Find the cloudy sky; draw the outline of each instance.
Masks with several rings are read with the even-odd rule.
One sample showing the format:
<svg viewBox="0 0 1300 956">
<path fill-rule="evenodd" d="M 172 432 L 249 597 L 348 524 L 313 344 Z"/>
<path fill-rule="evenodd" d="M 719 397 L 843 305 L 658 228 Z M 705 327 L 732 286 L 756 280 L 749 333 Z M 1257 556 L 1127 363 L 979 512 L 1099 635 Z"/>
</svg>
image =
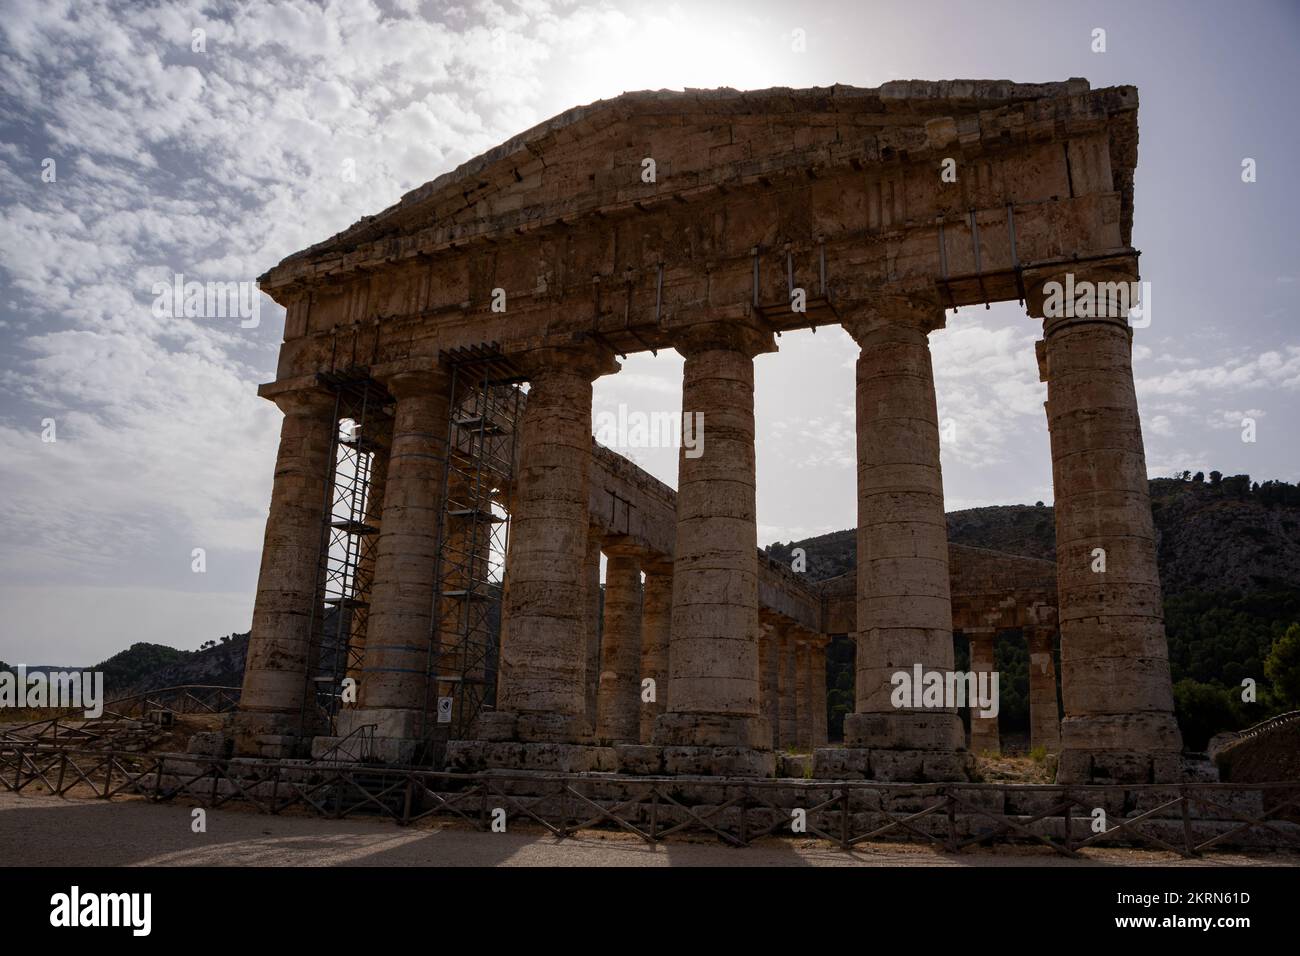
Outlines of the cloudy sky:
<svg viewBox="0 0 1300 956">
<path fill-rule="evenodd" d="M 0 483 L 5 501 L 0 564 L 0 660 L 88 665 L 139 639 L 186 647 L 248 627 L 280 416 L 253 392 L 273 377 L 284 312 L 264 299 L 256 328 L 236 320 L 155 317 L 153 284 L 178 272 L 196 280 L 249 281 L 288 254 L 324 238 L 525 128 L 577 104 L 644 88 L 876 85 L 895 78 L 1004 78 L 1031 83 L 1085 76 L 1095 87 L 1134 83 L 1142 96 L 1134 239 L 1153 290 L 1152 326 L 1137 332 L 1134 359 L 1152 475 L 1200 469 L 1300 480 L 1295 418 L 1300 385 L 1300 248 L 1296 186 L 1299 7 L 1292 2 L 1177 3 L 661 2 L 358 0 L 336 3 L 114 3 L 4 0 L 0 24 Z M 963 310 L 932 338 L 941 416 L 954 424 L 942 455 L 949 509 L 1051 499 L 1048 442 L 1033 354 L 1036 326 L 1013 305 Z M 780 352 L 757 359 L 759 541 L 787 540 L 854 524 L 852 341 L 836 329 L 784 336 Z M 678 410 L 681 360 L 673 353 L 635 358 L 596 386 L 596 409 Z M 675 452 L 658 448 L 632 453 L 651 472 L 675 485 Z M 1257 420 L 1257 442 L 1240 440 L 1244 416 Z M 1257 182 L 1242 183 L 1241 162 L 1256 160 Z M 206 573 L 192 571 L 192 549 L 206 549 Z M 1106 30 L 1106 52 L 1092 51 L 1094 29 Z"/>
</svg>

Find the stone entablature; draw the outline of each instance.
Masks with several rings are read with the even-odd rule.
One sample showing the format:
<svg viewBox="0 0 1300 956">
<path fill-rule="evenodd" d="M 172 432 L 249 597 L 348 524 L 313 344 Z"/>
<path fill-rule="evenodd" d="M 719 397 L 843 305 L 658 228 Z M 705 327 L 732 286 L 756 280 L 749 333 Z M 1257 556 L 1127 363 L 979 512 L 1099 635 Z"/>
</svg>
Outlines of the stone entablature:
<svg viewBox="0 0 1300 956">
<path fill-rule="evenodd" d="M 1056 584 L 1055 564 L 1051 561 L 987 549 L 948 543 L 949 576 L 954 631 L 978 625 L 1012 629 L 1055 622 Z M 856 583 L 854 572 L 849 572 L 819 583 L 818 588 L 824 599 L 825 610 L 820 630 L 828 634 L 852 634 L 857 630 L 855 599 Z M 1039 621 L 1033 609 L 1042 607 L 1050 620 Z M 995 620 L 984 619 L 989 614 L 999 615 Z"/>
<path fill-rule="evenodd" d="M 836 321 L 836 314 L 887 293 L 933 292 L 942 279 L 944 306 L 1023 297 L 1023 270 L 1106 256 L 1131 256 L 1132 168 L 1135 162 L 1137 92 L 1132 86 L 1089 91 L 1085 80 L 1054 84 L 1014 84 L 1001 82 L 891 83 L 873 91 L 848 87 L 795 91 L 631 94 L 565 114 L 404 197 L 399 204 L 280 264 L 261 278 L 262 288 L 289 310 L 278 376 L 283 380 L 317 371 L 333 357 L 357 349 L 372 366 L 494 340 L 511 352 L 539 342 L 595 333 L 625 353 L 672 346 L 703 309 L 734 318 L 756 312 L 777 331 Z M 794 314 L 788 309 L 790 279 L 809 293 L 809 314 Z M 964 171 L 955 184 L 939 181 L 938 162 L 954 157 Z M 641 182 L 641 162 L 656 160 L 656 183 Z M 506 292 L 506 312 L 491 311 L 493 289 Z"/>
</svg>

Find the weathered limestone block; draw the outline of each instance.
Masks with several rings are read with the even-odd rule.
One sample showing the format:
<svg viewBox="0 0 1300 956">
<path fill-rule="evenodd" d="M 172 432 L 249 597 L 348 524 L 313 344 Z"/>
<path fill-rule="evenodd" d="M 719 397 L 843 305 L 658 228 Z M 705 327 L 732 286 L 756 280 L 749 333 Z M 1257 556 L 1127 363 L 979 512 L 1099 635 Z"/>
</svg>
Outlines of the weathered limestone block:
<svg viewBox="0 0 1300 956">
<path fill-rule="evenodd" d="M 640 739 L 640 688 L 642 619 L 641 572 L 639 548 L 615 542 L 605 547 L 607 556 L 605 600 L 596 738 L 610 744 L 637 743 Z"/>
<path fill-rule="evenodd" d="M 192 735 L 187 742 L 186 753 L 196 755 L 223 758 L 230 756 L 234 741 L 230 735 L 222 731 L 213 732 L 199 732 Z"/>
<path fill-rule="evenodd" d="M 974 769 L 974 757 L 966 750 L 942 750 L 914 748 L 900 749 L 872 749 L 857 747 L 818 748 L 813 755 L 813 777 L 819 779 L 869 779 L 887 782 L 945 782 L 971 779 Z"/>
<path fill-rule="evenodd" d="M 813 758 L 811 754 L 777 754 L 777 777 L 802 779 L 811 775 L 813 764 Z"/>
<path fill-rule="evenodd" d="M 665 772 L 675 775 L 760 777 L 773 777 L 775 772 L 775 755 L 770 751 L 760 750 L 753 746 L 713 746 L 691 745 L 687 746 L 665 746 L 663 750 Z"/>
<path fill-rule="evenodd" d="M 450 771 L 477 772 L 487 770 L 508 770 L 563 773 L 611 772 L 617 769 L 617 757 L 613 748 L 557 742 L 460 740 L 447 743 L 446 766 Z"/>
<path fill-rule="evenodd" d="M 662 774 L 664 770 L 664 755 L 662 747 L 642 744 L 615 745 L 619 773 L 647 776 Z"/>
<path fill-rule="evenodd" d="M 815 751 L 813 776 L 818 779 L 846 780 L 851 779 L 866 779 L 869 775 L 870 768 L 869 751 L 859 748 L 823 748 Z"/>
<path fill-rule="evenodd" d="M 324 518 L 323 503 L 333 467 L 330 456 L 337 427 L 334 396 L 322 390 L 308 389 L 279 393 L 274 400 L 284 413 L 269 514 L 267 522 L 239 713 L 234 721 L 235 747 L 240 754 L 260 753 L 259 736 L 286 737 L 303 733 L 302 720 L 318 563 Z M 294 756 L 295 746 L 290 742 L 285 756 Z"/>
<path fill-rule="evenodd" d="M 1006 791 L 1005 812 L 1013 816 L 1032 816 L 1049 811 L 1062 805 L 1065 798 L 1063 793 L 1055 790 L 1018 788 Z"/>
<path fill-rule="evenodd" d="M 980 811 L 995 815 L 1001 815 L 1005 812 L 1006 804 L 1006 791 L 996 789 L 954 789 L 949 791 L 954 798 L 961 801 L 965 809 L 959 809 L 958 813 Z"/>
</svg>

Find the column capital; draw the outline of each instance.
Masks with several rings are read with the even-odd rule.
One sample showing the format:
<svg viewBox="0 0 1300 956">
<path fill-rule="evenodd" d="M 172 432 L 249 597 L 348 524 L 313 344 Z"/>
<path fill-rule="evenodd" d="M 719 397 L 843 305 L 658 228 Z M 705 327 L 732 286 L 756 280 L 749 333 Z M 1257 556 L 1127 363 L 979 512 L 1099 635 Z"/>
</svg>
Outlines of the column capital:
<svg viewBox="0 0 1300 956">
<path fill-rule="evenodd" d="M 616 372 L 621 368 L 611 349 L 595 343 L 584 344 L 544 345 L 509 355 L 510 359 L 529 380 L 536 380 L 552 373 L 566 373 L 586 377 L 589 381 Z"/>
<path fill-rule="evenodd" d="M 945 313 L 937 298 L 918 294 L 914 295 L 883 295 L 841 310 L 841 325 L 861 346 L 865 337 L 881 329 L 896 327 L 921 331 L 926 334 L 944 327 L 946 323 Z"/>
<path fill-rule="evenodd" d="M 609 557 L 643 559 L 646 553 L 645 549 L 630 536 L 620 534 L 604 535 L 602 541 L 602 551 Z"/>
<path fill-rule="evenodd" d="M 375 376 L 396 400 L 422 395 L 450 397 L 451 376 L 448 371 L 439 367 L 433 368 L 397 369 L 380 372 Z"/>
<path fill-rule="evenodd" d="M 1077 321 L 1109 322 L 1128 327 L 1128 311 L 1139 302 L 1135 293 L 1139 278 L 1136 255 L 1082 263 L 1066 263 L 1048 268 L 1028 270 L 1023 274 L 1026 310 L 1029 316 L 1043 320 L 1045 330 Z"/>
<path fill-rule="evenodd" d="M 313 386 L 282 391 L 269 397 L 286 416 L 316 417 L 329 414 L 335 406 L 335 395 L 327 389 L 317 386 Z"/>
<path fill-rule="evenodd" d="M 774 332 L 753 315 L 741 317 L 708 317 L 673 329 L 673 347 L 686 358 L 702 352 L 720 350 L 741 352 L 752 359 L 755 355 L 777 351 Z"/>
</svg>

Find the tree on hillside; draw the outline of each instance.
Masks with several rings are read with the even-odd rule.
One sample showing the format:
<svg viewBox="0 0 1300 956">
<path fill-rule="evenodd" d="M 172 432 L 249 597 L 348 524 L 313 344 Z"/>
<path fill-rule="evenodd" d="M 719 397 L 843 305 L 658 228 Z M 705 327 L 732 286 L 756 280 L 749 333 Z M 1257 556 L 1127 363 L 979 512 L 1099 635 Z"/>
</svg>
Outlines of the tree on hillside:
<svg viewBox="0 0 1300 956">
<path fill-rule="evenodd" d="M 1249 495 L 1251 486 L 1250 476 L 1246 474 L 1241 474 L 1222 479 L 1220 486 L 1224 494 L 1243 499 Z"/>
<path fill-rule="evenodd" d="M 1231 689 L 1185 678 L 1174 684 L 1175 712 L 1185 747 L 1193 751 L 1203 751 L 1212 736 L 1221 732 L 1241 729 L 1253 722 L 1240 701 L 1239 694 Z"/>
<path fill-rule="evenodd" d="M 1300 709 L 1300 624 L 1292 624 L 1274 644 L 1264 664 L 1265 675 L 1271 683 L 1270 695 L 1276 706 L 1282 711 Z"/>
</svg>

